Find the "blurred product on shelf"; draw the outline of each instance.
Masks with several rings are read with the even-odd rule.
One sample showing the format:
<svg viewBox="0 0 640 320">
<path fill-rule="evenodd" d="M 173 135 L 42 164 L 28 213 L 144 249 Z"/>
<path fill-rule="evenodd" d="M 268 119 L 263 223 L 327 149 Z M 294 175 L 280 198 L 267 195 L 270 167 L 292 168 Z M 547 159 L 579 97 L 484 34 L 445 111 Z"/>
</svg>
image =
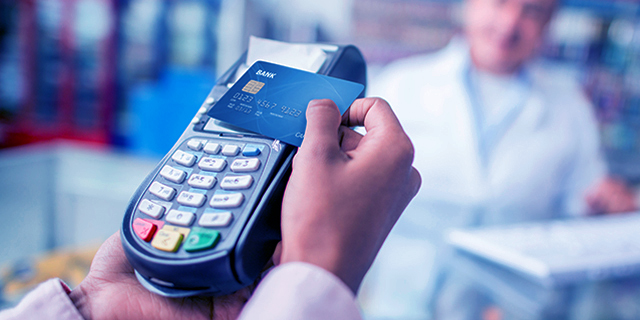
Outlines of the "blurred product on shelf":
<svg viewBox="0 0 640 320">
<path fill-rule="evenodd" d="M 116 44 L 118 2 L 109 0 L 34 0 L 17 2 L 12 29 L 17 33 L 17 40 L 9 51 L 17 50 L 19 59 L 10 62 L 20 76 L 14 78 L 3 69 L 2 74 L 8 83 L 15 82 L 15 86 L 21 87 L 18 107 L 14 109 L 13 119 L 6 127 L 4 139 L 0 143 L 9 146 L 57 138 L 67 138 L 100 143 L 109 143 L 109 130 L 115 97 L 116 61 L 113 51 Z"/>
<path fill-rule="evenodd" d="M 181 72 L 181 77 L 197 87 L 211 86 L 213 82 L 202 77 L 203 71 L 215 79 L 216 45 L 216 32 L 221 0 L 154 1 L 150 0 L 26 0 L 17 2 L 2 1 L 2 26 L 3 49 L 0 54 L 0 148 L 61 138 L 125 147 L 136 144 L 130 127 L 133 107 L 129 105 L 128 93 L 138 86 L 160 85 L 160 77 L 173 73 L 172 68 L 185 68 L 194 72 Z M 192 115 L 193 111 L 187 108 L 189 101 L 178 101 L 170 110 L 178 114 Z M 161 90 L 176 90 L 184 88 L 165 87 Z M 200 95 L 201 100 L 206 96 L 206 92 Z M 159 155 L 167 150 L 159 150 Z"/>
<path fill-rule="evenodd" d="M 543 54 L 546 58 L 563 62 L 575 73 L 595 107 L 594 111 L 600 123 L 601 137 L 605 155 L 612 175 L 621 177 L 633 184 L 640 182 L 640 167 L 636 166 L 640 158 L 640 22 L 638 18 L 640 6 L 637 2 L 621 1 L 612 1 L 606 5 L 601 2 L 592 2 L 592 6 L 587 5 L 586 1 L 573 1 L 577 6 L 565 8 L 559 12 L 551 28 L 551 36 L 543 50 Z"/>
<path fill-rule="evenodd" d="M 0 1 L 0 147 L 5 139 L 6 127 L 13 121 L 20 102 L 21 92 L 21 74 L 18 68 L 19 60 L 17 28 L 15 28 L 16 22 L 17 5 L 9 1 Z"/>
<path fill-rule="evenodd" d="M 112 142 L 117 145 L 126 147 L 134 153 L 155 156 L 162 156 L 171 148 L 171 144 L 178 138 L 215 83 L 216 73 L 217 42 L 216 33 L 222 0 L 194 0 L 182 1 L 130 0 L 122 15 L 122 35 L 120 84 L 123 93 L 117 107 L 117 119 Z"/>
</svg>

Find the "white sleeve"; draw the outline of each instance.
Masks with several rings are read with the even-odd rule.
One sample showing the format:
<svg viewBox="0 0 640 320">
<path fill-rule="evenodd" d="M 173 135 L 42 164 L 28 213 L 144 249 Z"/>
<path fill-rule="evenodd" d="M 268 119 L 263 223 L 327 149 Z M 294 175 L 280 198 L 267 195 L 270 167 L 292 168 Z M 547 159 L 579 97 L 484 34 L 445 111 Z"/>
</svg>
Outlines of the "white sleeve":
<svg viewBox="0 0 640 320">
<path fill-rule="evenodd" d="M 70 290 L 60 279 L 54 278 L 46 281 L 40 284 L 23 298 L 15 308 L 0 311 L 0 320 L 40 319 L 52 319 L 83 320 L 83 318 L 70 299 L 68 295 Z"/>
<path fill-rule="evenodd" d="M 274 268 L 260 284 L 249 301 L 245 306 L 239 319 L 245 320 L 254 319 L 268 320 L 273 319 L 325 319 L 344 320 L 362 319 L 361 314 L 353 293 L 340 279 L 331 273 L 321 268 L 311 264 L 299 262 L 289 262 Z"/>
<path fill-rule="evenodd" d="M 573 118 L 575 121 L 574 133 L 577 137 L 576 153 L 573 158 L 573 162 L 565 184 L 564 195 L 564 211 L 571 216 L 584 215 L 589 211 L 585 200 L 588 192 L 596 188 L 599 182 L 603 180 L 607 173 L 606 164 L 602 155 L 599 132 L 597 125 L 597 120 L 594 115 L 592 106 L 581 93 L 574 93 L 573 97 L 575 102 Z"/>
</svg>

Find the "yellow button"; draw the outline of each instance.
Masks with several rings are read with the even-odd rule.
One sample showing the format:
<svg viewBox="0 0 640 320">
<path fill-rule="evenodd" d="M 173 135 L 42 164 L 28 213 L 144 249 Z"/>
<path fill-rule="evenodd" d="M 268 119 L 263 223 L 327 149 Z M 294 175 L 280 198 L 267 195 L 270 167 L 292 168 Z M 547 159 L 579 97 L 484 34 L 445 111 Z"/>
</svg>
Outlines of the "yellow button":
<svg viewBox="0 0 640 320">
<path fill-rule="evenodd" d="M 179 232 L 166 230 L 163 228 L 157 233 L 151 243 L 151 245 L 157 249 L 164 251 L 171 252 L 175 252 L 179 247 L 183 239 L 183 235 Z"/>
<path fill-rule="evenodd" d="M 189 235 L 190 231 L 190 229 L 188 228 L 179 227 L 165 224 L 161 230 L 176 232 L 177 232 L 183 235 L 183 238 L 185 238 Z"/>
</svg>

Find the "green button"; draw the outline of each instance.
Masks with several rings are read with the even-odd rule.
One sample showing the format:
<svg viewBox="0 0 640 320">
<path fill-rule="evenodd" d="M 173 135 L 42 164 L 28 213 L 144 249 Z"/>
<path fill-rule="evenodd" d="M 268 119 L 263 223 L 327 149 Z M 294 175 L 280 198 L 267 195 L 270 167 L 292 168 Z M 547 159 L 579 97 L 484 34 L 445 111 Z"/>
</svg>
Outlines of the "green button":
<svg viewBox="0 0 640 320">
<path fill-rule="evenodd" d="M 188 252 L 205 250 L 212 248 L 216 245 L 220 238 L 220 234 L 218 231 L 195 227 L 191 231 L 187 239 L 184 243 L 183 248 Z"/>
</svg>

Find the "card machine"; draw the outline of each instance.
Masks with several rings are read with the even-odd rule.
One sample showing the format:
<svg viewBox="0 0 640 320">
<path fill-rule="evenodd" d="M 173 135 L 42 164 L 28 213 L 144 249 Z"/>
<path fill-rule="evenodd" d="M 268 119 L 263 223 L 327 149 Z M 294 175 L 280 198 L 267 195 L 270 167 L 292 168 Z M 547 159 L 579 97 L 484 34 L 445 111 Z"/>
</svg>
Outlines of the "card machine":
<svg viewBox="0 0 640 320">
<path fill-rule="evenodd" d="M 151 292 L 168 297 L 184 297 L 198 295 L 222 295 L 234 292 L 253 283 L 271 257 L 280 238 L 280 212 L 283 193 L 291 171 L 291 162 L 298 148 L 209 117 L 207 113 L 232 85 L 246 58 L 247 52 L 219 79 L 192 121 L 171 150 L 145 179 L 134 194 L 126 210 L 121 230 L 121 238 L 125 253 L 133 267 L 140 283 Z M 353 45 L 324 47 L 327 58 L 317 73 L 366 85 L 366 66 L 360 51 Z"/>
</svg>

